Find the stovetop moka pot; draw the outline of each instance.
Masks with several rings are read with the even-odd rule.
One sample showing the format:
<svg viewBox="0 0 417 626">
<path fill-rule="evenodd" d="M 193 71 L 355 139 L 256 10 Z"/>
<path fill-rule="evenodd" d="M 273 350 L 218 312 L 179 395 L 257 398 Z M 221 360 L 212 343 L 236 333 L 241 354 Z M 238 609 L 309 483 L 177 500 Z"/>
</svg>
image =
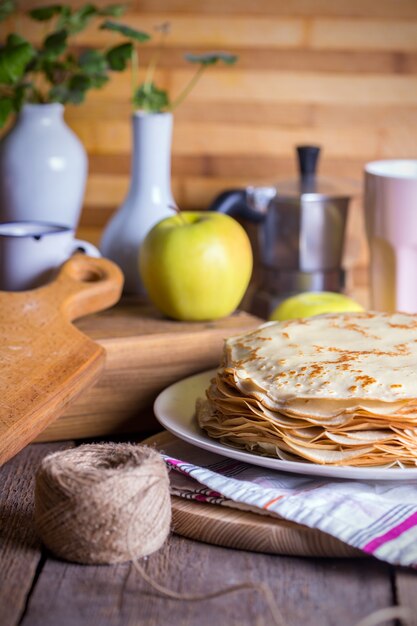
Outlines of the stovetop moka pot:
<svg viewBox="0 0 417 626">
<path fill-rule="evenodd" d="M 298 146 L 297 150 L 299 170 L 299 178 L 292 181 L 284 181 L 273 186 L 228 190 L 219 195 L 209 208 L 257 223 L 257 248 L 259 283 L 251 308 L 257 314 L 266 317 L 281 300 L 291 295 L 307 291 L 342 291 L 345 283 L 345 273 L 342 267 L 342 259 L 346 221 L 351 194 L 346 191 L 347 185 L 342 186 L 330 180 L 316 178 L 316 171 L 320 148 L 315 146 Z"/>
</svg>

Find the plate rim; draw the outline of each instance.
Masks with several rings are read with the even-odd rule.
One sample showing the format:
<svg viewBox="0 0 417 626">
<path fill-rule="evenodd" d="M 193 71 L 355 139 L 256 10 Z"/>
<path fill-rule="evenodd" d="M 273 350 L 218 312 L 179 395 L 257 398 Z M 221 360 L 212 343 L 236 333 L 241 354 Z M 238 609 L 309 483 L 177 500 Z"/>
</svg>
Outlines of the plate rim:
<svg viewBox="0 0 417 626">
<path fill-rule="evenodd" d="M 327 478 L 357 480 L 363 481 L 370 480 L 384 480 L 388 481 L 409 480 L 417 480 L 417 468 L 364 468 L 345 466 L 331 466 L 307 462 L 289 461 L 263 456 L 233 448 L 211 439 L 197 426 L 200 431 L 197 436 L 190 429 L 166 416 L 166 405 L 172 405 L 172 395 L 195 381 L 199 385 L 196 389 L 194 401 L 203 395 L 210 379 L 217 371 L 217 367 L 185 377 L 163 389 L 156 398 L 153 405 L 153 411 L 158 422 L 167 430 L 179 438 L 190 444 L 215 454 L 260 467 L 264 467 L 282 472 Z M 189 418 L 190 424 L 193 417 Z"/>
</svg>

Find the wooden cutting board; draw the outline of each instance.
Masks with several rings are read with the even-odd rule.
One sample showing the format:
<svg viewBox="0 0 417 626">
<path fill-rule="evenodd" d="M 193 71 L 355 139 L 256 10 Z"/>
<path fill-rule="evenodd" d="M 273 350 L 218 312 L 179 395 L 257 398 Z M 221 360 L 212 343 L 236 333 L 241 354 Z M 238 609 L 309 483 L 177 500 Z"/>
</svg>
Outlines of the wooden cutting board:
<svg viewBox="0 0 417 626">
<path fill-rule="evenodd" d="M 104 436 L 125 433 L 137 433 L 148 434 L 161 429 L 152 412 L 153 402 L 160 391 L 171 384 L 192 374 L 215 367 L 219 364 L 225 338 L 255 328 L 263 321 L 258 318 L 240 311 L 226 318 L 210 322 L 180 322 L 166 319 L 150 305 L 136 299 L 125 299 L 111 309 L 78 321 L 76 327 L 106 349 L 106 361 L 103 373 L 96 384 L 84 392 L 59 419 L 53 422 L 39 437 L 37 441 L 49 441 Z"/>
<path fill-rule="evenodd" d="M 273 554 L 318 557 L 352 557 L 365 556 L 362 552 L 351 547 L 323 532 L 291 522 L 254 513 L 232 509 L 224 506 L 196 502 L 178 497 L 172 495 L 172 528 L 175 533 L 188 538 L 226 547 Z M 165 431 L 140 442 L 163 451 L 164 447 L 176 439 L 174 435 Z"/>
<path fill-rule="evenodd" d="M 77 395 L 97 379 L 104 364 L 105 350 L 74 327 L 71 320 L 113 305 L 120 297 L 123 281 L 122 273 L 117 266 L 105 259 L 95 259 L 78 254 L 64 264 L 54 280 L 41 288 L 22 292 L 0 292 L 0 465 L 9 459 L 37 436 L 48 424 L 52 422 Z"/>
</svg>

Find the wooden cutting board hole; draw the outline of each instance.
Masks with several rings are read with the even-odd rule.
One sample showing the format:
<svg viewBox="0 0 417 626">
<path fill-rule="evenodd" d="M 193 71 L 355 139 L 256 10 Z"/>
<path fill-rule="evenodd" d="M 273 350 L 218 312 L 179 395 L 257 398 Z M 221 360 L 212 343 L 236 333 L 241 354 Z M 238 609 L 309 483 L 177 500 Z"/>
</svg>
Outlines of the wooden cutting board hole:
<svg viewBox="0 0 417 626">
<path fill-rule="evenodd" d="M 70 273 L 71 277 L 80 282 L 91 283 L 99 282 L 105 278 L 105 274 L 101 268 L 92 266 L 87 264 L 78 263 L 71 268 Z"/>
</svg>

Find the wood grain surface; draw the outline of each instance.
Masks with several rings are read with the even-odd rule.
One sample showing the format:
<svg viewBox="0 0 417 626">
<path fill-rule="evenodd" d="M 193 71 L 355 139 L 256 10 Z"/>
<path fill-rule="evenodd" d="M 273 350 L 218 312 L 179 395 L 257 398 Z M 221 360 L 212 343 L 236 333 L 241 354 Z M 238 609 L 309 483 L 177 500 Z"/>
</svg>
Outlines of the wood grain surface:
<svg viewBox="0 0 417 626">
<path fill-rule="evenodd" d="M 70 442 L 64 444 L 56 444 L 29 446 L 0 469 L 0 625 L 7 626 L 17 624 L 25 607 L 26 597 L 30 591 L 38 568 L 43 560 L 40 543 L 33 528 L 33 517 L 35 473 L 42 459 L 46 454 L 70 447 Z"/>
<path fill-rule="evenodd" d="M 231 593 L 211 601 L 191 602 L 170 600 L 150 588 L 131 563 L 111 566 L 81 566 L 57 560 L 42 548 L 34 534 L 32 520 L 34 475 L 41 459 L 47 452 L 56 452 L 57 444 L 37 444 L 28 447 L 0 469 L 0 626 L 90 626 L 95 623 L 104 626 L 158 626 L 165 623 L 174 626 L 211 626 L 214 620 L 229 626 L 270 626 L 271 617 L 262 595 L 256 592 Z M 392 568 L 373 559 L 299 558 L 256 553 L 213 546 L 172 535 L 161 550 L 140 562 L 155 582 L 181 593 L 206 593 L 244 582 L 263 583 L 270 587 L 287 626 L 352 626 L 373 611 L 398 603 L 408 607 L 417 616 L 417 577 L 415 572 Z"/>
<path fill-rule="evenodd" d="M 324 149 L 319 170 L 325 176 L 349 177 L 361 183 L 364 162 L 380 158 L 417 157 L 417 5 L 415 0 L 278 0 L 211 0 L 205 3 L 192 0 L 131 0 L 124 22 L 153 33 L 154 25 L 170 20 L 172 28 L 158 66 L 157 81 L 175 96 L 189 78 L 191 69 L 184 61 L 184 53 L 223 49 L 237 53 L 240 58 L 236 67 L 212 67 L 175 114 L 172 169 L 174 198 L 183 209 L 205 209 L 221 190 L 231 186 L 275 181 L 295 174 L 294 146 L 299 143 L 318 143 Z M 79 234 L 97 244 L 104 225 L 127 193 L 130 170 L 130 75 L 118 75 L 103 89 L 88 95 L 87 102 L 80 107 L 67 107 L 66 118 L 85 143 L 91 160 L 85 205 Z M 368 259 L 359 196 L 350 214 L 344 264 L 349 270 L 366 265 Z M 117 41 L 116 35 L 90 29 L 76 37 L 79 48 L 90 44 L 109 45 Z M 20 18 L 19 25 L 34 41 L 43 36 L 43 27 Z M 140 47 L 141 78 L 155 50 L 155 41 Z M 50 0 L 26 0 L 20 5 L 28 8 L 48 4 Z M 3 30 L 17 26 L 12 20 Z"/>
<path fill-rule="evenodd" d="M 71 403 L 77 395 L 96 380 L 104 364 L 105 353 L 103 348 L 75 328 L 70 322 L 76 318 L 109 307 L 119 299 L 123 282 L 122 274 L 117 266 L 105 259 L 94 259 L 80 255 L 76 255 L 63 265 L 55 279 L 44 286 L 31 291 L 17 292 L 0 292 L 0 343 L 1 357 L 0 398 L 0 465 L 10 458 L 31 441 Z"/>
<path fill-rule="evenodd" d="M 240 310 L 229 317 L 211 322 L 180 322 L 166 319 L 147 303 L 126 298 L 112 309 L 77 321 L 77 328 L 106 351 L 105 369 L 95 385 L 85 390 L 68 408 L 59 419 L 51 423 L 38 437 L 39 442 L 75 438 L 104 436 L 119 433 L 151 433 L 159 429 L 152 412 L 152 405 L 158 393 L 167 386 L 192 374 L 215 367 L 219 364 L 225 337 L 242 333 L 259 325 L 263 321 Z"/>
</svg>

